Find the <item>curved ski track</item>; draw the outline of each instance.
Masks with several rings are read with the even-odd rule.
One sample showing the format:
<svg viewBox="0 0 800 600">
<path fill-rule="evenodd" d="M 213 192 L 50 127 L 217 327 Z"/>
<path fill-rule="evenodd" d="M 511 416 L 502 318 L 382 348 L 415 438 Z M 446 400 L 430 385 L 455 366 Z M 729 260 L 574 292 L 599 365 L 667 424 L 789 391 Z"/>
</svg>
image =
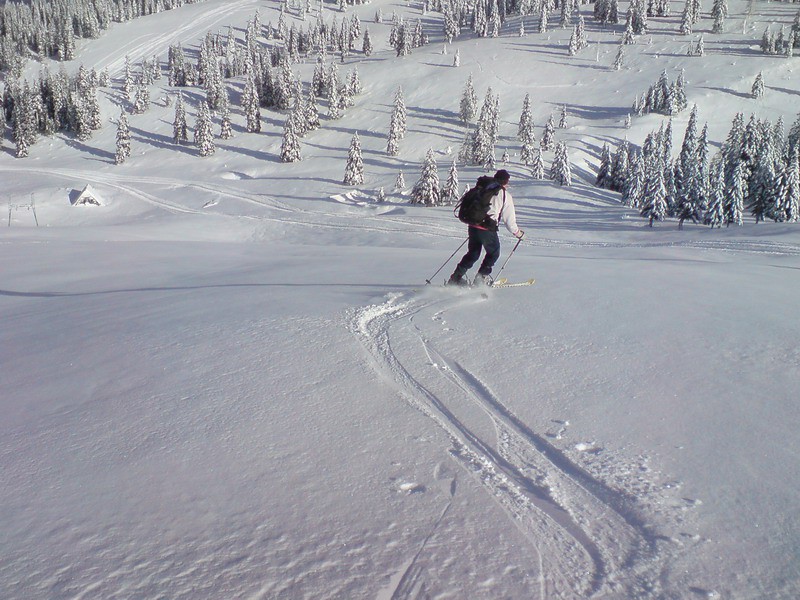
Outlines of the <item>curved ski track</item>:
<svg viewBox="0 0 800 600">
<path fill-rule="evenodd" d="M 360 214 L 357 223 L 349 216 L 340 213 L 305 209 L 264 194 L 255 194 L 246 190 L 235 190 L 228 184 L 218 184 L 207 182 L 188 182 L 184 180 L 161 177 L 131 176 L 118 174 L 43 168 L 11 167 L 0 167 L 0 172 L 33 172 L 110 187 L 126 193 L 153 206 L 175 213 L 206 215 L 226 215 L 188 206 L 141 190 L 139 186 L 143 184 L 173 188 L 185 188 L 261 207 L 269 211 L 276 211 L 280 216 L 261 215 L 255 216 L 229 214 L 229 217 L 332 230 L 359 230 L 383 233 L 406 233 L 412 228 L 416 235 L 439 237 L 461 237 L 461 232 L 448 225 L 410 217 L 402 218 L 394 215 L 390 218 L 380 215 Z M 693 240 L 658 242 L 606 242 L 576 241 L 538 237 L 525 240 L 524 244 L 539 247 L 585 248 L 650 248 L 673 247 L 741 253 L 792 256 L 800 256 L 800 245 L 766 240 Z"/>
<path fill-rule="evenodd" d="M 539 598 L 658 598 L 669 570 L 671 550 L 637 513 L 630 498 L 590 474 L 520 420 L 486 384 L 451 357 L 444 355 L 416 324 L 417 317 L 439 318 L 443 313 L 480 298 L 434 298 L 424 295 L 405 296 L 397 293 L 383 303 L 355 310 L 350 325 L 369 353 L 376 373 L 396 387 L 402 397 L 445 432 L 451 442 L 450 455 L 475 477 L 529 541 L 533 550 L 530 563 L 540 566 Z M 488 418 L 496 431 L 496 440 L 486 439 L 484 419 Z M 410 597 L 398 588 L 392 597 L 396 599 Z M 463 411 L 465 403 L 477 410 Z M 420 360 L 421 349 L 428 360 Z M 475 418 L 482 413 L 482 424 Z"/>
</svg>

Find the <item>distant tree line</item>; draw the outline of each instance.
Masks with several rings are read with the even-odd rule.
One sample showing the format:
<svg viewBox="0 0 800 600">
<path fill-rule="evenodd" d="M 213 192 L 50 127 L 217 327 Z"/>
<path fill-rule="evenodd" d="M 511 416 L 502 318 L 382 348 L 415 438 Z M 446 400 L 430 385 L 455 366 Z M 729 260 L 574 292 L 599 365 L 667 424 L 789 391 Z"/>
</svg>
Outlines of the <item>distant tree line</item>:
<svg viewBox="0 0 800 600">
<path fill-rule="evenodd" d="M 742 113 L 737 114 L 722 149 L 710 159 L 707 125 L 698 133 L 697 107 L 692 110 L 679 155 L 672 160 L 672 122 L 648 135 L 642 147 L 637 149 L 626 141 L 620 144 L 613 154 L 607 144 L 603 146 L 596 182 L 598 186 L 621 192 L 623 204 L 639 210 L 651 225 L 668 217 L 678 218 L 680 226 L 687 220 L 716 227 L 742 224 L 747 212 L 757 221 L 795 222 L 800 219 L 800 115 L 785 136 L 783 119 L 774 124 L 751 116 L 746 125 Z"/>
<path fill-rule="evenodd" d="M 95 38 L 113 22 L 123 22 L 142 16 L 175 8 L 204 0 L 10 0 L 0 4 L 0 70 L 20 71 L 25 60 L 31 55 L 52 58 L 58 60 L 73 60 L 75 56 L 75 38 Z"/>
</svg>

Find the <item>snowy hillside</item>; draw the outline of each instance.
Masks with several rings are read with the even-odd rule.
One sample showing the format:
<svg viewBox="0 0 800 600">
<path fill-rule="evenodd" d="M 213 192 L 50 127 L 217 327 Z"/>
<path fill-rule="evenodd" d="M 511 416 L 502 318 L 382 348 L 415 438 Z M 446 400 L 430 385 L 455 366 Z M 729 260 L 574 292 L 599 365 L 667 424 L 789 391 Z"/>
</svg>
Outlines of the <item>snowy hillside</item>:
<svg viewBox="0 0 800 600">
<path fill-rule="evenodd" d="M 756 220 L 746 211 L 741 226 L 714 228 L 670 217 L 652 226 L 616 192 L 594 186 L 604 144 L 638 146 L 670 121 L 661 114 L 632 115 L 632 106 L 663 74 L 685 80 L 687 108 L 672 117 L 672 158 L 678 158 L 693 106 L 709 137 L 709 160 L 723 148 L 737 113 L 790 132 L 800 105 L 799 58 L 761 52 L 763 32 L 791 31 L 798 4 L 731 0 L 721 34 L 704 3 L 689 35 L 679 3 L 627 46 L 616 70 L 628 3 L 620 3 L 620 24 L 598 24 L 591 5 L 579 5 L 565 28 L 555 7 L 542 34 L 538 9 L 523 17 L 511 10 L 496 37 L 479 37 L 468 27 L 446 44 L 440 6 L 380 0 L 345 8 L 325 2 L 321 20 L 335 30 L 358 15 L 362 34 L 344 58 L 328 48 L 327 69 L 335 65 L 343 82 L 356 68 L 362 89 L 334 120 L 325 98 L 317 99 L 321 126 L 299 139 L 299 162 L 281 161 L 288 110 L 261 107 L 260 132 L 247 132 L 248 76 L 227 77 L 232 138 L 219 137 L 223 110 L 212 116 L 215 152 L 203 157 L 191 140 L 205 88 L 167 85 L 167 52 L 179 44 L 193 64 L 209 31 L 242 47 L 258 14 L 257 47 L 281 47 L 265 34 L 281 20 L 279 3 L 263 0 L 208 0 L 112 25 L 96 39 L 79 39 L 66 73 L 108 70 L 110 86 L 96 88 L 103 126 L 84 136 L 62 131 L 38 138 L 22 159 L 8 124 L 0 158 L 5 193 L 0 296 L 0 597 L 5 599 L 298 598 L 671 598 L 792 599 L 800 596 L 799 391 L 800 224 Z M 456 258 L 425 284 L 466 236 L 450 207 L 409 203 L 427 153 L 435 158 L 442 185 L 455 159 L 461 190 L 486 170 L 457 159 L 467 131 L 459 115 L 463 89 L 471 75 L 479 108 L 490 89 L 499 106 L 495 166 L 507 168 L 524 240 L 502 273 L 514 282 L 536 278 L 534 286 L 483 291 L 441 288 Z M 567 110 L 567 125 L 554 133 L 569 151 L 572 186 L 534 177 L 533 165 L 524 164 L 517 126 L 527 94 L 538 149 L 548 118 Z M 163 76 L 147 86 L 151 103 L 139 113 L 124 90 L 126 66 L 159 57 Z M 394 13 L 412 28 L 419 18 L 429 42 L 402 57 L 388 44 Z M 397 91 L 402 90 L 408 126 L 393 156 L 386 150 Z M 321 7 L 288 4 L 283 19 L 297 30 L 313 27 Z M 360 141 L 364 183 L 343 184 L 353 135 Z M 317 49 L 290 66 L 305 92 L 313 82 Z M 115 165 L 120 112 L 129 120 L 130 156 Z M 186 108 L 189 142 L 173 142 L 178 91 Z M 578 14 L 584 17 L 588 46 L 569 54 Z M 28 61 L 23 76 L 35 83 L 44 64 Z M 76 202 L 88 184 L 97 204 Z M 503 264 L 514 239 L 502 230 Z M 365 29 L 375 47 L 368 57 L 361 49 Z M 687 55 L 703 36 L 703 55 Z M 547 175 L 556 153 L 543 151 Z M 752 97 L 759 72 L 764 95 Z"/>
</svg>

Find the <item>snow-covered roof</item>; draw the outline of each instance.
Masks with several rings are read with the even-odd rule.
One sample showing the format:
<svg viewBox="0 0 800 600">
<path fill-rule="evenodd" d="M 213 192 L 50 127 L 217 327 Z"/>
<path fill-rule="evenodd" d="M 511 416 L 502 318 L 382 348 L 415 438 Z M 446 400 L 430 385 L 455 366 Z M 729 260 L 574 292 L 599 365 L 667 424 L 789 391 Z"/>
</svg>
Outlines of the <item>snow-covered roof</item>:
<svg viewBox="0 0 800 600">
<path fill-rule="evenodd" d="M 102 198 L 90 184 L 87 184 L 72 204 L 75 206 L 82 205 L 93 205 L 102 206 L 104 203 Z"/>
</svg>

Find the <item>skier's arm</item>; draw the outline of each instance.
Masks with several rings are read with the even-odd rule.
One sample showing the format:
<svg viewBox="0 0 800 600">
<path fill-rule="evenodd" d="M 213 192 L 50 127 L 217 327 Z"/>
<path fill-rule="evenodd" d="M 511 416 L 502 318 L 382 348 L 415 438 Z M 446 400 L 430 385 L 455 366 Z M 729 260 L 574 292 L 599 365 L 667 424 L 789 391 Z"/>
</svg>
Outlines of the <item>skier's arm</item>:
<svg viewBox="0 0 800 600">
<path fill-rule="evenodd" d="M 502 219 L 508 231 L 517 238 L 521 238 L 523 234 L 522 230 L 519 229 L 516 220 L 515 208 L 511 194 L 507 190 L 505 193 L 505 204 L 502 210 Z"/>
</svg>

